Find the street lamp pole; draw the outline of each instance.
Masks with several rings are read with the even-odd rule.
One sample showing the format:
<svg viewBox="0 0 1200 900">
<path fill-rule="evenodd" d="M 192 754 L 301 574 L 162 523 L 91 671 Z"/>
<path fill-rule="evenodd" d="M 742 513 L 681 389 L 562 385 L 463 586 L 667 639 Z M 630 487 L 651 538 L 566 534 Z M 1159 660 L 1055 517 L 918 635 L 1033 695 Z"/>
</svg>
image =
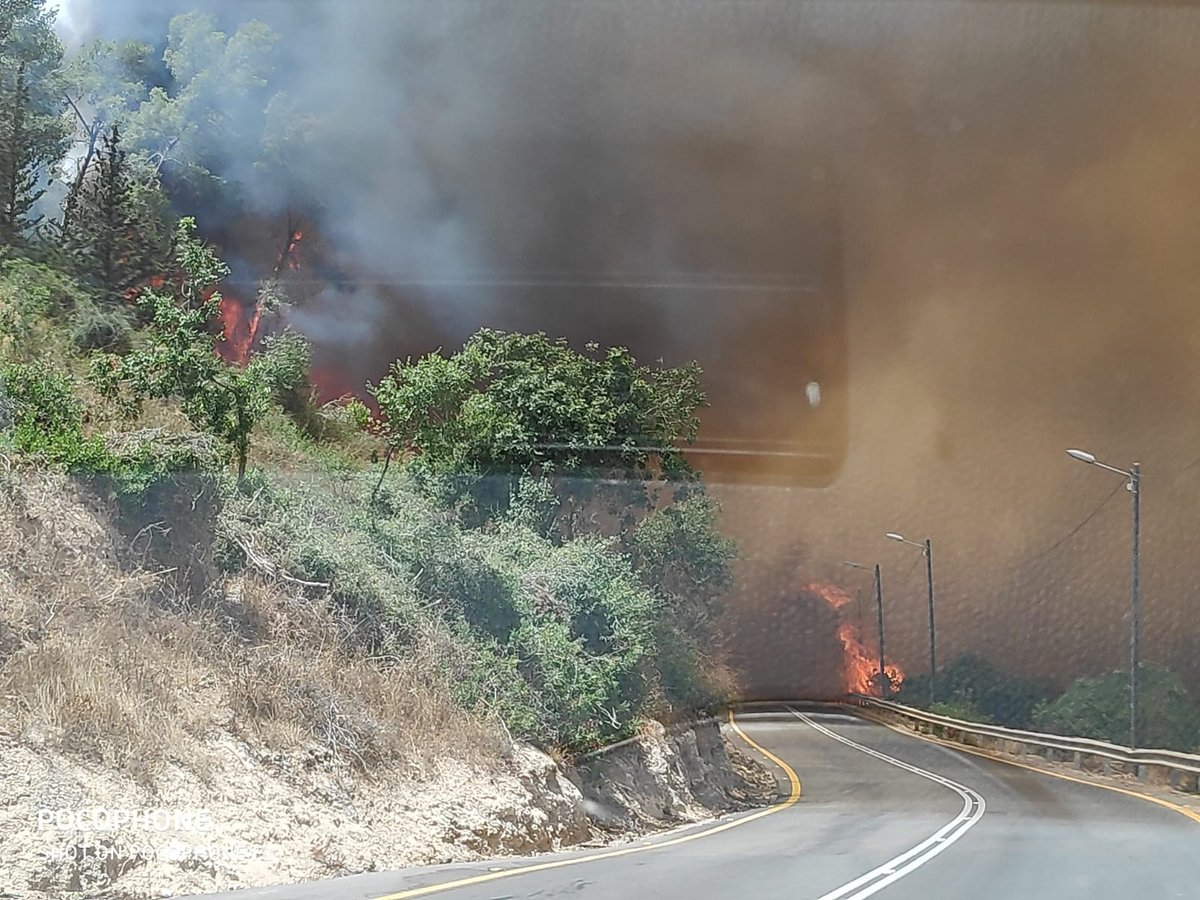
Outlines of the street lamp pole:
<svg viewBox="0 0 1200 900">
<path fill-rule="evenodd" d="M 1138 740 L 1138 684 L 1140 615 L 1140 464 L 1136 462 L 1131 466 L 1129 488 L 1132 495 L 1132 551 L 1131 574 L 1130 690 L 1130 748 L 1136 748 Z"/>
<path fill-rule="evenodd" d="M 1140 622 L 1140 463 L 1135 462 L 1128 471 L 1098 461 L 1093 454 L 1077 449 L 1068 449 L 1067 454 L 1074 459 L 1116 473 L 1128 479 L 1127 488 L 1132 494 L 1132 548 L 1129 651 L 1130 665 L 1129 681 L 1130 687 L 1130 711 L 1129 744 L 1132 749 L 1138 747 L 1138 734 L 1139 706 L 1138 683 Z"/>
<path fill-rule="evenodd" d="M 884 622 L 881 582 L 881 569 L 879 564 L 874 564 L 874 586 L 877 617 L 878 639 L 878 676 L 882 698 L 888 699 L 890 692 L 890 685 L 886 670 L 885 657 Z M 868 566 L 847 560 L 844 565 L 857 569 L 868 570 Z"/>
<path fill-rule="evenodd" d="M 930 706 L 935 702 L 936 658 L 936 638 L 934 612 L 934 595 L 932 561 L 931 540 L 927 538 L 924 544 L 924 553 L 926 565 L 928 604 L 929 646 L 930 656 Z"/>
<path fill-rule="evenodd" d="M 923 544 L 906 539 L 903 535 L 893 532 L 885 534 L 888 538 L 920 548 L 925 558 L 927 582 L 930 671 L 929 702 L 932 707 L 936 697 L 936 636 L 934 606 L 934 594 L 932 564 L 931 539 L 927 538 Z"/>
<path fill-rule="evenodd" d="M 874 567 L 874 581 L 877 612 L 877 623 L 879 662 L 879 673 L 881 694 L 883 699 L 888 699 L 890 692 L 890 683 L 886 670 L 885 659 L 884 620 L 883 614 L 881 580 L 881 567 L 877 563 Z"/>
</svg>

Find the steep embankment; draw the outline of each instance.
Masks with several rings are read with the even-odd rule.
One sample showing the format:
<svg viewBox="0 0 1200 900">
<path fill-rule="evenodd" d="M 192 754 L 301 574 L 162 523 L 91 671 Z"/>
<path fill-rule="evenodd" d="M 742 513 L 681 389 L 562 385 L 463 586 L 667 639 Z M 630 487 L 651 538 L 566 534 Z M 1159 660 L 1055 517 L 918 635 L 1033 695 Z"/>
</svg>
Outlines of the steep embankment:
<svg viewBox="0 0 1200 900">
<path fill-rule="evenodd" d="M 17 896 L 52 898 L 81 890 L 83 895 L 130 898 L 159 897 L 319 879 L 344 874 L 553 850 L 576 844 L 628 839 L 638 834 L 765 802 L 774 793 L 773 779 L 735 751 L 731 753 L 715 723 L 667 733 L 659 726 L 608 754 L 566 772 L 544 754 L 526 745 L 512 745 L 494 759 L 470 763 L 445 755 L 422 767 L 356 776 L 311 751 L 281 754 L 258 752 L 229 734 L 216 735 L 207 743 L 209 770 L 202 775 L 174 765 L 151 784 L 142 784 L 102 764 L 8 742 L 0 746 L 0 773 L 4 798 L 0 813 L 0 839 L 5 849 L 3 885 Z M 142 822 L 94 831 L 96 808 L 111 816 L 118 810 L 155 810 Z"/>
<path fill-rule="evenodd" d="M 201 595 L 192 589 L 204 561 L 178 551 L 197 545 L 158 522 L 127 535 L 114 525 L 107 505 L 58 477 L 0 473 L 0 802 L 0 896 L 162 896 L 320 878 L 368 870 L 532 852 L 630 835 L 765 800 L 774 788 L 771 778 L 728 750 L 714 723 L 672 732 L 651 725 L 635 740 L 567 771 L 535 748 L 512 740 L 498 721 L 464 711 L 454 700 L 439 659 L 455 651 L 449 636 L 431 630 L 406 657 L 369 657 L 335 609 L 252 573 L 226 577 Z"/>
</svg>

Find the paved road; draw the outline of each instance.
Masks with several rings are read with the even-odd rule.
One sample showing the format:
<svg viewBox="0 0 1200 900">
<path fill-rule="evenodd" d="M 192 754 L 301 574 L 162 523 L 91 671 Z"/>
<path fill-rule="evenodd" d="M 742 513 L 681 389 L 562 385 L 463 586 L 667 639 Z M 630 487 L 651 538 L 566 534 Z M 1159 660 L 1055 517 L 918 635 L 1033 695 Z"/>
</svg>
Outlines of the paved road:
<svg viewBox="0 0 1200 900">
<path fill-rule="evenodd" d="M 779 774 L 781 795 L 796 802 L 675 832 L 638 845 L 485 864 L 446 866 L 356 876 L 313 884 L 213 895 L 241 900 L 402 900 L 429 895 L 456 900 L 529 897 L 616 900 L 663 898 L 787 898 L 791 900 L 859 900 L 876 894 L 885 900 L 1083 898 L 1105 900 L 1200 897 L 1200 823 L 1140 799 L 970 755 L 905 735 L 840 711 L 781 707 L 742 712 L 736 722 L 750 740 L 797 772 L 804 786 L 797 800 L 784 768 L 770 762 Z M 444 890 L 439 884 L 477 880 Z"/>
</svg>

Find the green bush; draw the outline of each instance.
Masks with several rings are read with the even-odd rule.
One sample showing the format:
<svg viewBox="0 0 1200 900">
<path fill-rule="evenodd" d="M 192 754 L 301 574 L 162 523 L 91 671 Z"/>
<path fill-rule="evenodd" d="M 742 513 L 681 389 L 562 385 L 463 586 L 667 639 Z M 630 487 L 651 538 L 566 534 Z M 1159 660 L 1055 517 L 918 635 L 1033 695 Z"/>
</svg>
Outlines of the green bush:
<svg viewBox="0 0 1200 900">
<path fill-rule="evenodd" d="M 965 654 L 956 658 L 937 672 L 935 705 L 972 713 L 975 721 L 988 722 L 1016 728 L 1032 728 L 1034 708 L 1051 698 L 1054 693 L 1051 685 L 1043 680 L 1013 675 L 1002 671 L 985 658 L 975 654 Z M 924 707 L 929 704 L 929 683 L 927 674 L 910 677 L 903 685 L 898 698 L 903 702 Z"/>
<path fill-rule="evenodd" d="M 630 734 L 660 678 L 655 670 L 656 632 L 664 601 L 638 579 L 630 560 L 608 541 L 593 536 L 557 544 L 518 522 L 494 523 L 486 528 L 467 528 L 401 474 L 387 482 L 372 503 L 372 475 L 339 477 L 329 474 L 290 480 L 264 475 L 227 499 L 222 526 L 228 537 L 219 557 L 229 566 L 247 562 L 237 548 L 248 543 L 292 578 L 327 583 L 335 601 L 378 627 L 377 639 L 399 644 L 416 640 L 431 628 L 450 628 L 465 649 L 463 657 L 445 661 L 464 705 L 502 716 L 514 735 L 576 750 Z M 694 670 L 680 670 L 682 680 L 698 677 Z M 690 686 L 681 684 L 676 696 L 688 696 Z"/>
<path fill-rule="evenodd" d="M 1129 737 L 1129 673 L 1123 669 L 1096 677 L 1078 679 L 1056 700 L 1039 705 L 1033 716 L 1036 727 L 1045 731 L 1079 737 L 1087 737 L 1127 745 Z M 1139 746 L 1192 752 L 1200 742 L 1200 713 L 1177 675 L 1162 667 L 1148 664 L 1139 667 Z"/>
<path fill-rule="evenodd" d="M 662 600 L 639 583 L 626 556 L 614 552 L 609 542 L 590 536 L 557 546 L 520 526 L 507 526 L 490 535 L 474 534 L 476 542 L 491 538 L 491 560 L 519 586 L 520 597 L 513 606 L 525 615 L 509 644 L 538 699 L 537 732 L 525 736 L 579 749 L 630 734 L 649 694 L 650 681 L 644 672 L 654 650 L 654 628 Z"/>
<path fill-rule="evenodd" d="M 737 555 L 736 544 L 721 533 L 717 524 L 720 508 L 717 502 L 694 488 L 690 495 L 673 504 L 653 511 L 638 525 L 633 540 L 633 557 L 638 571 L 645 583 L 663 593 L 671 600 L 672 618 L 680 630 L 696 637 L 707 637 L 709 623 L 721 613 L 717 603 L 732 583 L 732 563 Z"/>
<path fill-rule="evenodd" d="M 38 458 L 69 473 L 89 480 L 125 501 L 135 501 L 154 485 L 183 475 L 212 471 L 218 458 L 213 442 L 200 436 L 174 435 L 155 430 L 114 435 L 107 439 L 85 432 L 83 404 L 75 394 L 70 377 L 42 363 L 25 364 L 0 361 L 0 433 L 15 452 Z"/>
<path fill-rule="evenodd" d="M 70 336 L 73 345 L 80 351 L 103 351 L 121 354 L 128 352 L 132 345 L 133 335 L 133 317 L 122 307 L 104 307 L 87 298 L 78 303 L 70 319 Z"/>
<path fill-rule="evenodd" d="M 957 719 L 964 721 L 989 724 L 993 723 L 992 719 L 980 710 L 971 702 L 965 698 L 952 701 L 942 701 L 936 702 L 929 707 L 929 711 L 936 715 Z"/>
<path fill-rule="evenodd" d="M 21 258 L 11 258 L 0 263 L 0 351 L 11 360 L 26 362 L 61 356 L 63 348 L 60 336 L 64 322 L 70 327 L 73 315 L 92 304 L 88 294 L 68 276 L 51 267 Z"/>
<path fill-rule="evenodd" d="M 85 435 L 83 425 L 83 405 L 74 394 L 72 382 L 67 376 L 43 363 L 13 363 L 0 360 L 0 432 L 16 452 L 40 457 L 50 464 L 62 466 L 72 473 L 95 474 L 108 471 L 108 457 L 101 440 Z"/>
</svg>

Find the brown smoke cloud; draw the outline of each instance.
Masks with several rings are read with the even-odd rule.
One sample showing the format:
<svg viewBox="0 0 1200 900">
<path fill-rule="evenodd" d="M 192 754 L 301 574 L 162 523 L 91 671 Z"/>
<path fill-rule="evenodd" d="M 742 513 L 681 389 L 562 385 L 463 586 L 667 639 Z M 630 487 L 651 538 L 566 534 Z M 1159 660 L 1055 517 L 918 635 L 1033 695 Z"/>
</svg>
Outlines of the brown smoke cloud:
<svg viewBox="0 0 1200 900">
<path fill-rule="evenodd" d="M 883 563 L 891 652 L 914 675 L 924 660 L 924 597 L 916 550 L 883 540 L 888 529 L 934 540 L 941 659 L 974 650 L 1020 670 L 1064 679 L 1123 664 L 1127 629 L 1128 497 L 1121 491 L 1075 536 L 1062 541 L 1116 485 L 1106 474 L 1069 461 L 1062 450 L 1079 445 L 1116 464 L 1144 463 L 1145 657 L 1174 667 L 1200 688 L 1192 546 L 1200 528 L 1200 429 L 1196 425 L 1200 339 L 1200 57 L 1197 13 L 1183 6 L 1036 3 L 916 2 L 546 2 L 251 4 L 213 3 L 231 19 L 260 13 L 284 33 L 291 89 L 337 137 L 309 159 L 296 187 L 323 209 L 322 235 L 361 275 L 356 289 L 331 293 L 297 320 L 318 342 L 323 365 L 352 358 L 355 378 L 377 377 L 388 359 L 454 342 L 478 326 L 568 321 L 668 356 L 694 346 L 729 348 L 711 375 L 753 363 L 763 373 L 786 371 L 787 328 L 737 302 L 697 316 L 650 291 L 636 316 L 561 293 L 515 316 L 502 291 L 428 287 L 447 273 L 796 274 L 816 237 L 803 213 L 817 157 L 839 187 L 849 402 L 849 450 L 840 479 L 827 489 L 721 488 L 729 527 L 746 550 L 737 608 L 768 618 L 809 580 L 851 582 L 842 559 Z M 795 420 L 795 380 L 774 377 L 780 429 Z M 108 23 L 134 22 L 151 4 L 103 0 Z M 734 630 L 750 636 L 762 628 L 734 618 Z"/>
<path fill-rule="evenodd" d="M 745 587 L 748 607 L 801 582 L 797 574 L 849 581 L 841 560 L 882 561 L 892 649 L 914 673 L 926 661 L 924 583 L 917 550 L 884 540 L 885 530 L 934 540 L 940 660 L 973 650 L 1019 670 L 1065 679 L 1126 663 L 1130 499 L 1122 490 L 1073 537 L 1063 540 L 1120 481 L 1067 459 L 1064 448 L 1081 446 L 1118 465 L 1143 462 L 1144 657 L 1170 665 L 1197 687 L 1196 575 L 1188 562 L 1197 533 L 1200 443 L 1196 421 L 1200 305 L 1196 300 L 1200 239 L 1195 12 L 1183 9 L 936 3 L 922 7 L 936 22 L 903 5 L 892 15 L 903 22 L 865 66 L 885 75 L 894 107 L 843 159 L 847 196 L 851 427 L 850 453 L 841 480 L 825 491 L 774 492 L 769 500 L 743 490 L 726 491 L 732 529 L 756 536 Z"/>
</svg>

